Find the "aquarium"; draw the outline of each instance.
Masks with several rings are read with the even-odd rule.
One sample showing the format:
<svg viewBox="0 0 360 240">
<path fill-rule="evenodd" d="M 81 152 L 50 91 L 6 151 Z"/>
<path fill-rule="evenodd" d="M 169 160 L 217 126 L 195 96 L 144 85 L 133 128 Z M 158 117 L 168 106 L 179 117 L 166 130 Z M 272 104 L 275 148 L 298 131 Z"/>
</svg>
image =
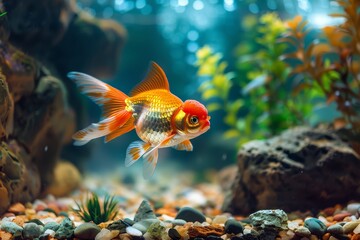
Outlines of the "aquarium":
<svg viewBox="0 0 360 240">
<path fill-rule="evenodd" d="M 360 239 L 360 2 L 356 0 L 58 0 L 0 0 L 0 239 L 89 239 L 204 240 L 217 239 L 221 240 Z"/>
</svg>

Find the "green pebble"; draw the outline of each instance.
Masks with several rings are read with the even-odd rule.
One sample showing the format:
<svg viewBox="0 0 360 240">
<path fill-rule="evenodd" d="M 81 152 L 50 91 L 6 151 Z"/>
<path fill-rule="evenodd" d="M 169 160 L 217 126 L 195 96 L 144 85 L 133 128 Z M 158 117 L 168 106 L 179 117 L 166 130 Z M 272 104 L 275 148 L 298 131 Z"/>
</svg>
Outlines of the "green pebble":
<svg viewBox="0 0 360 240">
<path fill-rule="evenodd" d="M 14 237 L 18 237 L 23 235 L 22 234 L 23 228 L 17 225 L 16 223 L 12 222 L 4 221 L 6 222 L 2 222 L 1 225 L 0 229 L 6 232 L 12 233 Z"/>
<path fill-rule="evenodd" d="M 44 224 L 38 219 L 32 219 L 26 222 L 27 223 L 34 223 L 38 225 L 44 226 Z"/>
<path fill-rule="evenodd" d="M 304 223 L 304 226 L 308 228 L 312 234 L 322 237 L 326 232 L 326 225 L 318 219 L 316 218 L 308 218 L 310 219 L 306 219 Z"/>
</svg>

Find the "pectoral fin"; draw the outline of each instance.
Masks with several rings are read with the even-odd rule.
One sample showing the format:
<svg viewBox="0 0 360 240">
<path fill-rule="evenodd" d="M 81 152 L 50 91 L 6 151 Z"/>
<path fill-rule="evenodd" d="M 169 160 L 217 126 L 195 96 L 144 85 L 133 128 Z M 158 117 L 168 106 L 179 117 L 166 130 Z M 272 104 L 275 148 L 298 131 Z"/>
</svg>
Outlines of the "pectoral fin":
<svg viewBox="0 0 360 240">
<path fill-rule="evenodd" d="M 178 150 L 192 151 L 193 149 L 193 147 L 189 139 L 186 140 L 172 147 L 175 149 Z"/>
<path fill-rule="evenodd" d="M 157 164 L 158 156 L 158 148 L 154 148 L 149 154 L 146 154 L 142 157 L 144 158 L 143 165 L 143 175 L 144 179 L 150 179 L 153 174 Z"/>
<path fill-rule="evenodd" d="M 128 147 L 126 153 L 125 166 L 128 167 L 132 165 L 133 164 L 148 151 L 151 146 L 151 144 L 140 141 L 134 141 L 136 142 L 132 142 Z"/>
</svg>

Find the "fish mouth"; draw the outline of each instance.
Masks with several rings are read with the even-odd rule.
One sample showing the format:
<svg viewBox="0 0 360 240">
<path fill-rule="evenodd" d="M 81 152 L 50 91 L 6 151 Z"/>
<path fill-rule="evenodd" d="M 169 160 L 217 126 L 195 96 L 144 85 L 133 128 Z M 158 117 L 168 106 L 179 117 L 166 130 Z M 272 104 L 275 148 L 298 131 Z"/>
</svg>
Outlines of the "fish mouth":
<svg viewBox="0 0 360 240">
<path fill-rule="evenodd" d="M 208 120 L 206 120 L 203 125 L 202 124 L 201 130 L 204 132 L 210 129 L 210 121 Z"/>
</svg>

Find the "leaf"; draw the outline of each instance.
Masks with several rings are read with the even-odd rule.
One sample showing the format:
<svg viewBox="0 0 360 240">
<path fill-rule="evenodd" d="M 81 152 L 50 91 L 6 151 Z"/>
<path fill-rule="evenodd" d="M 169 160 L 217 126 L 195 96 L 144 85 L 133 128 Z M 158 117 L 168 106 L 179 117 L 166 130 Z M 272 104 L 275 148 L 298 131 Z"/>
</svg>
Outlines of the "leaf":
<svg viewBox="0 0 360 240">
<path fill-rule="evenodd" d="M 238 112 L 238 110 L 242 107 L 244 103 L 243 100 L 239 99 L 235 101 L 230 103 L 228 107 L 229 112 L 235 113 L 234 114 Z"/>
<path fill-rule="evenodd" d="M 217 89 L 212 89 L 213 88 L 209 89 L 206 89 L 202 94 L 202 98 L 205 100 L 207 100 L 211 98 L 218 97 L 219 97 L 219 95 L 217 91 L 215 90 Z"/>
<path fill-rule="evenodd" d="M 286 25 L 294 31 L 296 31 L 298 26 L 302 20 L 302 16 L 299 15 L 293 18 L 293 19 L 286 22 Z"/>
<path fill-rule="evenodd" d="M 345 118 L 338 118 L 334 120 L 333 124 L 335 129 L 339 129 L 344 128 L 347 124 L 347 122 Z"/>
<path fill-rule="evenodd" d="M 229 129 L 231 130 L 227 130 L 223 135 L 224 138 L 227 139 L 236 138 L 240 137 L 240 135 L 239 131 L 234 129 Z"/>
<path fill-rule="evenodd" d="M 243 94 L 247 94 L 252 90 L 262 86 L 266 83 L 267 76 L 266 74 L 262 74 L 255 78 L 249 83 L 246 85 L 242 91 Z"/>
<path fill-rule="evenodd" d="M 222 109 L 222 105 L 221 105 L 218 103 L 211 103 L 207 105 L 207 108 L 209 112 L 217 111 L 218 110 Z"/>
<path fill-rule="evenodd" d="M 314 44 L 312 51 L 312 55 L 315 56 L 322 55 L 326 53 L 332 52 L 333 51 L 330 45 L 329 45 L 325 43 L 322 43 L 318 44 Z"/>
</svg>

